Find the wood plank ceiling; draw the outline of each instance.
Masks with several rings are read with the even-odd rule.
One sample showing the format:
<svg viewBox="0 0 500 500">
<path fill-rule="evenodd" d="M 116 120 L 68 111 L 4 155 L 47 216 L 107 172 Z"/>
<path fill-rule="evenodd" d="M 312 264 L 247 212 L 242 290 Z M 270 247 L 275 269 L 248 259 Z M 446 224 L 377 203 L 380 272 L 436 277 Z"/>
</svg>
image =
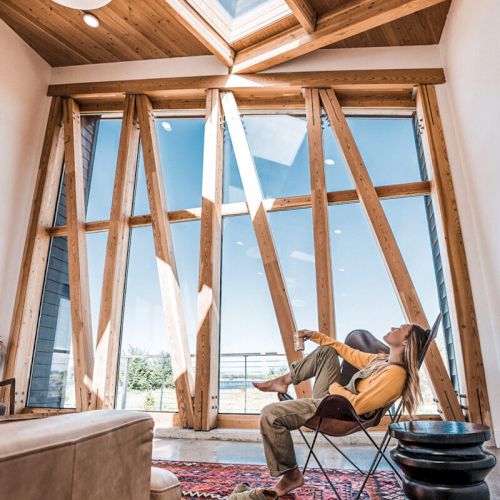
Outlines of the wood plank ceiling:
<svg viewBox="0 0 500 500">
<path fill-rule="evenodd" d="M 61 66 L 187 56 L 207 55 L 211 52 L 177 20 L 173 18 L 164 0 L 114 0 L 106 6 L 94 11 L 101 23 L 98 29 L 91 29 L 82 22 L 83 12 L 61 6 L 50 0 L 1 0 L 0 5 L 0 17 L 52 66 Z M 337 48 L 435 44 L 439 42 L 451 1 L 447 0 L 441 3 L 338 42 L 329 47 Z M 231 44 L 235 52 L 244 49 L 298 25 L 297 19 L 291 15 L 278 22 Z M 309 0 L 310 5 L 319 16 L 347 6 L 351 0 Z"/>
</svg>

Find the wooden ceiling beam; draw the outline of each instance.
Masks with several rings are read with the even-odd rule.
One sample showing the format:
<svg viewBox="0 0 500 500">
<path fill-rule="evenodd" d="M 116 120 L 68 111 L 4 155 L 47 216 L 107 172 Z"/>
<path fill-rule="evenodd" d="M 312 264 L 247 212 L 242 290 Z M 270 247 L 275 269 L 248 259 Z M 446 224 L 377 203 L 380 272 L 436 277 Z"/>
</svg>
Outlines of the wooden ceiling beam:
<svg viewBox="0 0 500 500">
<path fill-rule="evenodd" d="M 180 23 L 200 42 L 222 62 L 230 68 L 233 64 L 235 52 L 229 45 L 204 18 L 199 15 L 194 8 L 190 6 L 186 0 L 165 0 L 167 8 L 173 17 Z"/>
<path fill-rule="evenodd" d="M 333 11 L 318 18 L 315 31 L 311 33 L 305 32 L 301 26 L 290 29 L 272 38 L 237 52 L 231 71 L 236 74 L 251 73 L 264 70 L 350 37 L 443 2 L 445 0 L 355 0 L 338 8 Z"/>
<path fill-rule="evenodd" d="M 317 14 L 313 8 L 308 0 L 286 0 L 287 5 L 291 10 L 296 19 L 298 20 L 301 26 L 305 29 L 307 33 L 311 33 L 315 31 Z"/>
<path fill-rule="evenodd" d="M 122 99 L 125 93 L 134 94 L 155 92 L 157 97 L 172 91 L 187 90 L 205 90 L 211 88 L 235 92 L 246 90 L 272 92 L 279 94 L 290 91 L 299 93 L 303 87 L 331 88 L 337 90 L 371 90 L 375 91 L 412 89 L 415 85 L 445 83 L 444 71 L 440 68 L 421 68 L 416 69 L 353 70 L 269 73 L 246 75 L 224 75 L 127 80 L 95 82 L 49 85 L 47 95 L 69 97 L 76 99 L 93 97 L 102 99 L 107 98 Z"/>
</svg>

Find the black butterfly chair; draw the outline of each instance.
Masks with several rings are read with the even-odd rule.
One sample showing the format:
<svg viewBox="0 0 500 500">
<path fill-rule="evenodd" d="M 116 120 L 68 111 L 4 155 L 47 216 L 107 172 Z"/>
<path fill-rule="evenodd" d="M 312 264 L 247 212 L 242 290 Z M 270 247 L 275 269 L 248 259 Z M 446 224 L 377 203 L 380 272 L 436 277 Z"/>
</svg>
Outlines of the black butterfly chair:
<svg viewBox="0 0 500 500">
<path fill-rule="evenodd" d="M 320 433 L 353 467 L 365 476 L 361 487 L 356 498 L 359 499 L 369 478 L 374 474 L 383 458 L 392 469 L 401 481 L 401 475 L 385 454 L 391 438 L 388 427 L 380 445 L 375 442 L 367 429 L 377 426 L 385 414 L 389 415 L 392 423 L 398 422 L 402 414 L 403 407 L 401 400 L 396 408 L 391 404 L 367 415 L 358 415 L 349 401 L 342 396 L 332 395 L 324 398 L 318 407 L 314 416 L 306 422 L 304 426 L 315 431 L 312 443 L 309 442 L 300 428 L 299 431 L 309 451 L 303 471 L 304 475 L 312 455 L 315 460 L 339 500 L 341 498 L 325 470 L 314 452 L 314 446 Z M 366 474 L 329 438 L 351 435 L 362 430 L 377 450 L 377 451 L 369 470 Z M 390 352 L 388 346 L 374 337 L 371 333 L 365 330 L 354 330 L 345 338 L 345 344 L 355 349 L 374 354 Z M 430 345 L 436 338 L 442 316 L 439 314 L 431 330 L 427 330 L 428 337 L 420 355 L 418 367 L 420 368 Z M 348 384 L 352 377 L 358 370 L 344 360 L 341 366 L 341 375 L 340 384 L 344 386 Z M 290 395 L 280 393 L 278 396 L 281 401 L 293 399 Z"/>
</svg>

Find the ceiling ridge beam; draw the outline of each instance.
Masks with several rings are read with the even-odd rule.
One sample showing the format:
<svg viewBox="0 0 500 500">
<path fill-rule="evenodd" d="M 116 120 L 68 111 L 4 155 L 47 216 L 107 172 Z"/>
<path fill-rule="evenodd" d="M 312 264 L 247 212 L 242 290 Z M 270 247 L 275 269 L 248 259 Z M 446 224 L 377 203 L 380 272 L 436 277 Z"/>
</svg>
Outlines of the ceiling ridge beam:
<svg viewBox="0 0 500 500">
<path fill-rule="evenodd" d="M 244 89 L 259 90 L 259 89 L 294 90 L 300 91 L 303 87 L 316 87 L 333 88 L 337 90 L 355 89 L 359 90 L 410 89 L 419 84 L 440 84 L 446 82 L 443 68 L 422 68 L 408 69 L 399 69 L 367 70 L 348 70 L 270 73 L 237 75 L 219 75 L 108 81 L 61 84 L 49 85 L 47 96 L 70 96 L 74 98 L 96 96 L 103 97 L 110 95 L 124 93 L 142 93 L 178 90 L 215 88 L 232 91 Z"/>
<path fill-rule="evenodd" d="M 232 69 L 232 73 L 250 73 L 264 70 L 363 32 L 443 2 L 444 0 L 356 0 L 318 18 L 315 31 L 311 33 L 304 32 L 302 27 L 295 27 L 236 53 Z"/>
<path fill-rule="evenodd" d="M 179 22 L 199 41 L 222 62 L 227 66 L 231 67 L 234 60 L 235 52 L 214 28 L 201 16 L 196 11 L 186 0 L 165 0 L 165 3 L 172 16 Z"/>
<path fill-rule="evenodd" d="M 307 33 L 311 33 L 315 31 L 317 15 L 315 11 L 308 0 L 285 0 L 288 6 L 291 10 L 296 19 L 298 20 L 301 26 L 305 29 Z"/>
</svg>

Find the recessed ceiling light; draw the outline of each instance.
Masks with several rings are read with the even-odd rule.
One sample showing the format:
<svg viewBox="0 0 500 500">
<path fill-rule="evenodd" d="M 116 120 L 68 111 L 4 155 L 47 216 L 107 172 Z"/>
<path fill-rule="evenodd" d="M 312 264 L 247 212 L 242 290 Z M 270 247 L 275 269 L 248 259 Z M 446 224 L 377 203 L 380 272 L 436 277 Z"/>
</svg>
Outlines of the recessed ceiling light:
<svg viewBox="0 0 500 500">
<path fill-rule="evenodd" d="M 84 11 L 100 8 L 111 2 L 111 0 L 53 0 L 54 2 L 67 7 L 80 10 L 86 10 Z"/>
<path fill-rule="evenodd" d="M 100 23 L 98 18 L 92 14 L 90 13 L 84 13 L 83 18 L 84 22 L 89 26 L 93 28 L 98 28 Z"/>
<path fill-rule="evenodd" d="M 325 162 L 325 164 L 331 166 L 335 164 L 335 161 L 332 159 L 326 159 Z"/>
<path fill-rule="evenodd" d="M 163 129 L 168 132 L 172 131 L 172 127 L 170 123 L 167 121 L 162 121 L 161 126 L 162 124 Z"/>
<path fill-rule="evenodd" d="M 335 229 L 334 232 L 336 234 L 341 234 L 342 232 L 342 230 L 340 229 Z"/>
</svg>

